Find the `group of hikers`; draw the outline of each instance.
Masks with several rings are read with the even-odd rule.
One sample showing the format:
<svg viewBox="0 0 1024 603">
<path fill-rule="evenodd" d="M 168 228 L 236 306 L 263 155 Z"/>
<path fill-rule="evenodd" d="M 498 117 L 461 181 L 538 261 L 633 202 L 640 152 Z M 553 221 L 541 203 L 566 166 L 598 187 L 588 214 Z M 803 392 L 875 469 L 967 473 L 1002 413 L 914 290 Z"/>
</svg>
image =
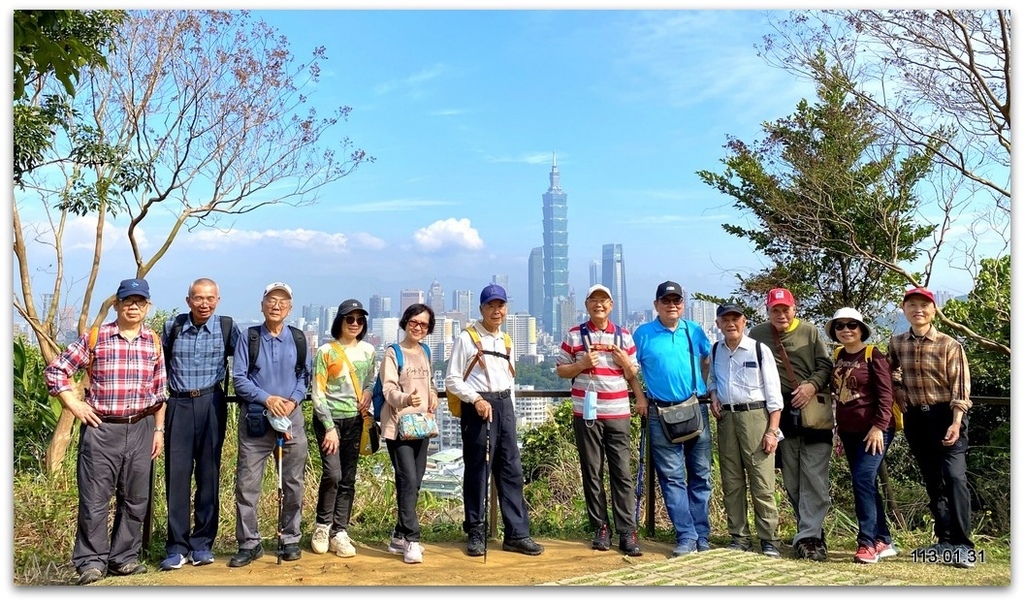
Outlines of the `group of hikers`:
<svg viewBox="0 0 1024 603">
<path fill-rule="evenodd" d="M 610 550 L 614 531 L 621 553 L 640 557 L 636 484 L 631 468 L 631 416 L 638 414 L 676 542 L 673 557 L 709 550 L 712 451 L 711 416 L 717 421 L 719 464 L 731 549 L 749 551 L 754 544 L 747 518 L 749 497 L 760 554 L 781 556 L 775 489 L 777 465 L 797 523 L 792 548 L 796 559 L 827 560 L 824 521 L 830 507 L 829 468 L 834 443 L 850 465 L 858 525 L 856 562 L 870 563 L 899 554 L 888 527 L 876 475 L 899 425 L 924 478 L 937 543 L 914 551 L 915 560 L 972 568 L 975 560 L 966 470 L 970 376 L 962 345 L 934 328 L 935 296 L 925 288 L 907 290 L 901 305 L 911 329 L 891 336 L 887 355 L 866 342 L 872 331 L 856 308 L 840 308 L 823 329 L 836 345 L 830 347 L 818 327 L 796 317 L 797 302 L 789 289 L 771 289 L 765 302 L 769 320 L 748 330 L 744 309 L 729 302 L 718 306 L 716 322 L 724 337 L 713 345 L 699 324 L 683 319 L 684 293 L 678 282 L 666 281 L 657 286 L 653 303 L 656 317 L 632 332 L 610 321 L 614 301 L 607 286 L 593 285 L 585 298 L 587 320 L 565 332 L 556 361 L 557 375 L 571 381 L 573 424 L 593 549 Z M 423 341 L 436 327 L 433 308 L 418 302 L 405 309 L 398 325 L 404 336 L 377 363 L 375 347 L 366 341 L 368 312 L 356 298 L 342 301 L 330 330 L 332 339 L 308 355 L 303 331 L 284 324 L 292 308 L 292 288 L 282 281 L 267 284 L 261 298 L 264 322 L 243 333 L 230 317 L 216 315 L 220 289 L 209 277 L 194 280 L 185 299 L 190 311 L 168 319 L 159 335 L 144 324 L 151 298 L 147 281 L 138 278 L 122 280 L 116 292 L 116 319 L 82 335 L 44 369 L 49 390 L 81 423 L 77 462 L 78 520 L 72 560 L 81 584 L 148 571 L 139 560 L 153 461 L 163 454 L 168 516 L 164 570 L 211 564 L 219 522 L 221 457 L 226 430 L 228 381 L 238 398 L 238 454 L 234 489 L 237 551 L 226 564 L 243 568 L 265 554 L 256 514 L 267 463 L 275 460 L 278 482 L 278 562 L 300 560 L 302 503 L 308 446 L 302 403 L 312 400 L 312 430 L 322 467 L 310 549 L 349 558 L 358 553 L 348 533 L 364 424 L 376 420 L 394 471 L 396 519 L 387 550 L 411 564 L 424 562 L 417 507 L 439 400 L 432 378 L 430 351 Z M 482 556 L 488 551 L 487 494 L 493 481 L 503 527 L 502 550 L 531 555 L 545 551 L 531 536 L 515 415 L 515 360 L 509 335 L 501 330 L 507 315 L 507 293 L 500 285 L 488 284 L 479 294 L 480 319 L 465 327 L 453 343 L 445 379 L 449 407 L 460 422 L 464 459 L 463 500 L 467 555 Z M 88 380 L 83 397 L 74 386 L 74 375 L 84 369 Z M 108 528 L 110 501 L 116 495 L 113 529 Z M 383 402 L 375 409 L 374 384 Z"/>
</svg>

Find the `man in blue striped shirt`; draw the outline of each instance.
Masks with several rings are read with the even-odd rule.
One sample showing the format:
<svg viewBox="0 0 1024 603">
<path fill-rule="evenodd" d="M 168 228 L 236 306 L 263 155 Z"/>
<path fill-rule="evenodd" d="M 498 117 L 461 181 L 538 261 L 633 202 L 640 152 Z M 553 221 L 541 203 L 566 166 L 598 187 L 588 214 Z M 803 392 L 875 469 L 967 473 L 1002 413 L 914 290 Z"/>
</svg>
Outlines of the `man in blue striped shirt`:
<svg viewBox="0 0 1024 603">
<path fill-rule="evenodd" d="M 166 557 L 161 564 L 161 570 L 179 569 L 190 558 L 193 565 L 205 565 L 213 562 L 212 546 L 217 534 L 220 508 L 219 493 L 221 457 L 226 425 L 226 392 L 221 384 L 225 382 L 227 362 L 240 338 L 240 331 L 233 321 L 224 322 L 214 313 L 220 300 L 218 285 L 210 278 L 199 278 L 192 283 L 185 299 L 190 311 L 165 322 L 162 342 L 167 365 L 169 396 L 166 416 L 165 473 L 168 519 Z M 193 473 L 195 478 L 194 528 L 190 514 L 190 498 Z M 226 323 L 230 325 L 226 334 L 223 330 Z"/>
</svg>

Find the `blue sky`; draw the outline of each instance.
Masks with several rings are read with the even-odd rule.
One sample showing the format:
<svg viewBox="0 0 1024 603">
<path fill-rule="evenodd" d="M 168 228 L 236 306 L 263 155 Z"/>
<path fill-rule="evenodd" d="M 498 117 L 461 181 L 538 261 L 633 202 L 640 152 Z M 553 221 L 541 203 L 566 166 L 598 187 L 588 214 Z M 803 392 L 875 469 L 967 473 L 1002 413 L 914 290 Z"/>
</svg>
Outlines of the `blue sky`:
<svg viewBox="0 0 1024 603">
<path fill-rule="evenodd" d="M 229 233 L 206 230 L 180 234 L 171 250 L 148 276 L 157 308 L 181 308 L 189 281 L 207 275 L 221 283 L 221 312 L 243 319 L 258 317 L 263 285 L 280 279 L 294 286 L 296 304 L 334 305 L 351 296 L 366 301 L 376 292 L 396 299 L 404 288 L 427 289 L 436 277 L 450 297 L 452 289 L 480 290 L 495 274 L 508 274 L 515 310 L 526 310 L 527 259 L 531 249 L 542 244 L 542 200 L 554 155 L 568 199 L 570 283 L 581 299 L 589 283 L 589 264 L 607 243 L 623 244 L 630 310 L 647 309 L 658 282 L 675 279 L 690 291 L 726 295 L 735 287 L 734 273 L 758 270 L 762 264 L 747 242 L 724 233 L 721 223 L 747 223 L 727 199 L 698 180 L 696 170 L 720 170 L 727 134 L 749 142 L 761 138 L 761 124 L 791 114 L 800 98 L 814 99 L 812 86 L 758 59 L 754 45 L 771 31 L 763 11 L 722 10 L 624 11 L 605 10 L 537 11 L 274 10 L 255 12 L 289 39 L 298 61 L 323 44 L 329 57 L 318 89 L 308 91 L 318 107 L 352 106 L 348 122 L 338 131 L 377 159 L 322 191 L 322 202 L 307 208 L 274 207 L 237 217 Z M 132 274 L 123 243 L 109 238 L 100 289 L 113 291 L 118 280 Z M 932 288 L 966 294 L 971 282 L 965 273 L 941 269 L 932 280 Z M 73 225 L 84 243 L 92 240 L 92 224 L 86 219 Z M 70 276 L 83 277 L 88 266 L 73 259 Z M 67 299 L 73 304 L 82 291 L 73 289 Z"/>
</svg>

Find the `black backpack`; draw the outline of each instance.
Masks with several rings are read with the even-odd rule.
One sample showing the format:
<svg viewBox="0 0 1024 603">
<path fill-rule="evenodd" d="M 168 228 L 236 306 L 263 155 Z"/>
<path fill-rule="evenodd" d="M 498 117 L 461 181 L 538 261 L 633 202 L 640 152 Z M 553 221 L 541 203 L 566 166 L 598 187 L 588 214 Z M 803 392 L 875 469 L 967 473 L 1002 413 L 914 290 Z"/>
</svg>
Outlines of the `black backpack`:
<svg viewBox="0 0 1024 603">
<path fill-rule="evenodd" d="M 296 348 L 296 362 L 295 371 L 296 377 L 301 377 L 305 372 L 305 365 L 307 349 L 306 340 L 303 331 L 293 326 L 287 326 L 291 331 Z M 248 327 L 248 336 L 249 354 L 247 371 L 247 375 L 251 376 L 256 367 L 256 362 L 259 355 L 260 326 Z"/>
<path fill-rule="evenodd" d="M 227 369 L 228 361 L 234 354 L 234 346 L 231 345 L 230 340 L 231 333 L 234 322 L 230 316 L 224 316 L 219 316 L 221 329 L 223 338 L 224 352 L 225 378 L 224 389 L 225 395 L 228 391 L 228 387 L 231 377 L 230 373 Z M 167 371 L 169 374 L 174 342 L 180 333 L 189 316 L 189 313 L 181 313 L 176 316 L 172 325 L 170 332 L 165 334 L 164 341 L 164 345 L 166 348 L 165 359 Z"/>
</svg>

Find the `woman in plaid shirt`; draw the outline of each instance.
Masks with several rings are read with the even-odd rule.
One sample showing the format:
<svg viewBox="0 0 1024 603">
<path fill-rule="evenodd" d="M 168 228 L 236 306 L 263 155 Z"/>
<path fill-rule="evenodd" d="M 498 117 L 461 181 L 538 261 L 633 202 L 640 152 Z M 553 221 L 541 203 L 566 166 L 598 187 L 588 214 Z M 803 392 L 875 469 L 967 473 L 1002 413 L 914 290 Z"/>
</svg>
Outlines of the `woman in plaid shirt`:
<svg viewBox="0 0 1024 603">
<path fill-rule="evenodd" d="M 153 459 L 162 454 L 166 376 L 158 336 L 143 322 L 149 307 L 149 285 L 144 279 L 129 279 L 120 282 L 115 305 L 117 319 L 98 328 L 94 349 L 90 349 L 90 332 L 86 333 L 47 366 L 44 373 L 50 394 L 59 398 L 65 409 L 82 422 L 77 463 L 79 498 L 77 531 L 72 560 L 79 575 L 79 584 L 88 584 L 103 578 L 105 574 L 128 575 L 144 573 L 147 567 L 137 562 L 142 538 L 142 525 L 149 499 L 149 485 Z M 80 369 L 88 370 L 90 382 L 83 401 L 73 391 L 72 377 Z M 113 534 L 108 533 L 109 504 L 116 491 L 118 495 Z"/>
</svg>

